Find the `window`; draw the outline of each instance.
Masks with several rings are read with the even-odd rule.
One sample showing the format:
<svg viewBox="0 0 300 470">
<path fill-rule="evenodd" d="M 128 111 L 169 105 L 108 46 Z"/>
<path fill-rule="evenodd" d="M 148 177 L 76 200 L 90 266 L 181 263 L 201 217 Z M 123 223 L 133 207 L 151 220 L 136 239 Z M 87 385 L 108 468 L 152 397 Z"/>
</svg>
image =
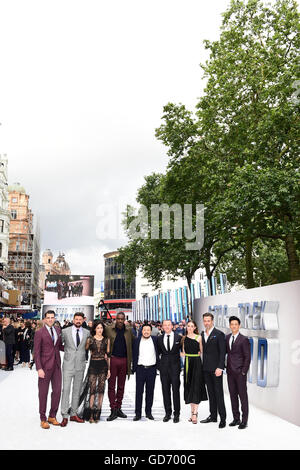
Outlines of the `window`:
<svg viewBox="0 0 300 470">
<path fill-rule="evenodd" d="M 3 233 L 4 231 L 4 220 L 0 220 L 0 232 Z"/>
<path fill-rule="evenodd" d="M 17 218 L 17 211 L 16 210 L 12 210 L 11 212 L 11 216 L 13 220 L 16 220 Z"/>
<path fill-rule="evenodd" d="M 12 197 L 12 203 L 17 203 L 18 201 L 19 200 L 15 197 Z"/>
<path fill-rule="evenodd" d="M 2 243 L 0 243 L 0 257 L 2 257 Z"/>
</svg>

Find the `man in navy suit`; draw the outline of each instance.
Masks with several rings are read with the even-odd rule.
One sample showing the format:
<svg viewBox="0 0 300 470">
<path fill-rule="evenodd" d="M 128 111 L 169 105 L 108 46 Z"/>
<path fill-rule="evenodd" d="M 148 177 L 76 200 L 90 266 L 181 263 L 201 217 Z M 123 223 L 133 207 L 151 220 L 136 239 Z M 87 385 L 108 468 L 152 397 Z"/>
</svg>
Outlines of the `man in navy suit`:
<svg viewBox="0 0 300 470">
<path fill-rule="evenodd" d="M 227 374 L 228 386 L 230 394 L 233 416 L 233 421 L 228 426 L 234 426 L 238 425 L 240 430 L 247 428 L 248 414 L 247 376 L 251 360 L 251 349 L 249 339 L 240 333 L 240 318 L 233 316 L 229 318 L 229 323 L 232 334 L 226 335 L 227 365 Z M 239 402 L 239 397 L 241 402 L 242 416 L 242 422 L 240 421 Z"/>
<path fill-rule="evenodd" d="M 145 408 L 146 416 L 149 420 L 154 420 L 152 413 L 152 409 L 155 383 L 159 358 L 157 344 L 157 337 L 151 336 L 152 328 L 151 324 L 143 324 L 141 334 L 133 344 L 133 370 L 136 374 L 136 400 L 134 421 L 137 421 L 141 419 L 143 394 L 145 385 L 146 385 L 146 404 Z"/>
<path fill-rule="evenodd" d="M 221 331 L 214 327 L 214 317 L 212 313 L 208 312 L 203 315 L 203 324 L 205 329 L 202 333 L 203 357 L 203 368 L 205 381 L 209 397 L 210 416 L 204 420 L 201 421 L 201 423 L 217 422 L 217 415 L 219 412 L 220 418 L 219 428 L 226 428 L 226 411 L 224 399 L 223 384 L 223 372 L 225 368 L 226 345 L 225 334 Z"/>
</svg>

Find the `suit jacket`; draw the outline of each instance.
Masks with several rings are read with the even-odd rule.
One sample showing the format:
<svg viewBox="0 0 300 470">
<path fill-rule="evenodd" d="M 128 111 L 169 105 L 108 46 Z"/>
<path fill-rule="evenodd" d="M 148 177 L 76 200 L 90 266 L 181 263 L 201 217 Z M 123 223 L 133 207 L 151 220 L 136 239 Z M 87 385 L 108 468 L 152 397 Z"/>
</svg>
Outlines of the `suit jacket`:
<svg viewBox="0 0 300 470">
<path fill-rule="evenodd" d="M 7 326 L 7 327 L 3 329 L 3 340 L 6 345 L 14 345 L 15 343 L 15 329 L 11 324 Z"/>
<path fill-rule="evenodd" d="M 201 333 L 203 349 L 203 370 L 213 372 L 218 368 L 224 370 L 225 368 L 226 344 L 225 338 L 225 334 L 221 331 L 215 328 L 214 328 L 208 338 L 207 342 L 205 342 L 204 331 Z"/>
<path fill-rule="evenodd" d="M 37 331 L 36 332 L 34 338 L 34 357 L 36 365 L 36 369 L 51 370 L 54 368 L 55 364 L 60 367 L 61 365 L 60 351 L 64 350 L 62 343 L 61 333 L 60 329 L 54 327 L 58 337 L 55 345 L 54 345 L 51 337 L 45 325 L 44 327 Z"/>
<path fill-rule="evenodd" d="M 133 372 L 137 372 L 136 371 L 138 364 L 139 355 L 140 349 L 140 344 L 142 337 L 141 335 L 139 338 L 134 341 L 133 346 Z M 151 337 L 147 340 L 151 341 L 152 340 L 154 345 L 156 356 L 156 364 L 155 364 L 158 368 L 159 362 L 159 358 L 157 342 L 157 337 L 153 336 L 149 336 Z"/>
<path fill-rule="evenodd" d="M 249 369 L 250 364 L 251 360 L 251 348 L 249 338 L 239 333 L 233 345 L 232 349 L 230 349 L 230 339 L 232 335 L 230 334 L 226 336 L 227 363 L 226 369 L 228 374 L 233 373 L 242 373 L 246 375 Z"/>
<path fill-rule="evenodd" d="M 85 348 L 87 339 L 90 335 L 90 331 L 82 327 L 83 336 L 78 348 L 76 346 L 74 342 L 73 335 L 73 328 L 67 328 L 62 331 L 62 342 L 64 346 L 63 370 L 70 371 L 81 371 L 85 370 L 86 364 L 86 350 Z"/>
<path fill-rule="evenodd" d="M 164 344 L 164 334 L 157 337 L 158 348 L 158 352 L 160 356 L 159 370 L 163 373 L 167 373 L 168 369 L 170 369 L 172 375 L 172 372 L 176 373 L 180 373 L 181 367 L 180 359 L 181 343 L 182 337 L 174 333 L 174 341 L 173 346 L 170 352 L 168 352 Z"/>
</svg>

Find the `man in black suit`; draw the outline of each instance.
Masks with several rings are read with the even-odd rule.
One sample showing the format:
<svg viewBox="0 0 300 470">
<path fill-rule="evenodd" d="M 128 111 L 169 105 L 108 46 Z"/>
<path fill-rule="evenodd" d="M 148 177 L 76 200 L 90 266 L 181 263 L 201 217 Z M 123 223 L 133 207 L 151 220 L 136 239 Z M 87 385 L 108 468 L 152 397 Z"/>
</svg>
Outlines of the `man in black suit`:
<svg viewBox="0 0 300 470">
<path fill-rule="evenodd" d="M 10 318 L 5 317 L 3 321 L 3 327 L 2 325 L 3 335 L 3 340 L 5 344 L 6 356 L 7 365 L 5 369 L 7 371 L 13 371 L 13 365 L 14 361 L 13 356 L 13 349 L 15 342 L 15 330 L 11 322 Z"/>
<path fill-rule="evenodd" d="M 178 424 L 180 413 L 180 361 L 181 339 L 182 337 L 172 331 L 173 326 L 171 320 L 163 320 L 163 326 L 164 334 L 158 337 L 158 351 L 160 355 L 160 368 L 159 366 L 165 411 L 166 414 L 163 420 L 165 422 L 170 421 L 172 413 L 171 392 L 171 387 L 172 385 L 174 413 L 173 422 Z"/>
<path fill-rule="evenodd" d="M 205 330 L 201 333 L 203 348 L 203 367 L 205 383 L 206 383 L 209 397 L 210 415 L 207 419 L 200 421 L 203 423 L 217 422 L 217 415 L 219 411 L 220 419 L 219 428 L 225 428 L 226 424 L 226 412 L 224 400 L 223 383 L 223 372 L 225 368 L 226 345 L 224 333 L 214 327 L 214 316 L 210 313 L 205 313 L 203 316 L 203 322 Z"/>
<path fill-rule="evenodd" d="M 229 318 L 229 323 L 232 334 L 227 335 L 226 339 L 227 361 L 227 374 L 228 386 L 230 394 L 233 416 L 233 421 L 228 426 L 234 426 L 238 425 L 240 429 L 244 429 L 247 427 L 248 417 L 248 408 L 247 381 L 247 372 L 248 372 L 251 360 L 251 349 L 249 339 L 240 333 L 240 318 L 233 316 Z M 242 416 L 242 422 L 240 421 L 239 402 L 239 397 L 241 402 Z"/>
<path fill-rule="evenodd" d="M 155 336 L 151 336 L 152 330 L 151 324 L 144 324 L 142 328 L 142 333 L 133 344 L 133 372 L 136 373 L 136 391 L 135 414 L 134 421 L 137 421 L 141 419 L 143 395 L 145 384 L 146 386 L 146 404 L 145 409 L 146 417 L 151 420 L 154 420 L 152 413 L 152 409 L 155 383 L 159 358 L 157 344 L 157 339 Z"/>
</svg>

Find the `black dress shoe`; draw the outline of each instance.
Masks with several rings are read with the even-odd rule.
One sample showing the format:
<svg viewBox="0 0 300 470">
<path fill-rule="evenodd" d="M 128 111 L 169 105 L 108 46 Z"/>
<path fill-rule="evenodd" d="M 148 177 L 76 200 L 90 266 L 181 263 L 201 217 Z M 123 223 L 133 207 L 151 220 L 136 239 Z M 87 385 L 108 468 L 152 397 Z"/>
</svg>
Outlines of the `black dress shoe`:
<svg viewBox="0 0 300 470">
<path fill-rule="evenodd" d="M 135 418 L 134 416 L 133 421 L 137 421 L 141 420 L 141 416 L 139 415 L 135 415 Z"/>
<path fill-rule="evenodd" d="M 117 410 L 117 417 L 123 418 L 127 418 L 127 415 L 124 414 L 121 409 L 117 409 L 116 412 Z"/>
<path fill-rule="evenodd" d="M 107 419 L 107 421 L 112 421 L 116 419 L 117 419 L 118 415 L 117 414 L 117 410 L 113 409 L 112 411 L 111 409 L 111 413 L 110 415 Z"/>
<path fill-rule="evenodd" d="M 217 419 L 212 419 L 209 415 L 209 417 L 205 419 L 200 421 L 200 423 L 204 423 L 217 422 Z"/>
<path fill-rule="evenodd" d="M 8 371 L 13 371 L 14 370 L 13 367 L 7 367 L 3 370 Z"/>
<path fill-rule="evenodd" d="M 171 416 L 169 415 L 165 415 L 164 419 L 163 417 L 163 422 L 168 422 L 171 418 Z"/>
<path fill-rule="evenodd" d="M 173 421 L 175 423 L 179 423 L 179 416 L 174 416 Z"/>
<path fill-rule="evenodd" d="M 235 426 L 242 424 L 241 423 L 241 421 L 239 420 L 234 420 L 228 425 L 232 427 Z"/>
<path fill-rule="evenodd" d="M 150 420 L 154 420 L 154 418 L 151 413 L 149 414 L 147 414 L 146 417 Z"/>
<path fill-rule="evenodd" d="M 220 429 L 223 428 L 227 427 L 226 426 L 226 421 L 220 421 L 219 426 Z"/>
<path fill-rule="evenodd" d="M 247 428 L 247 424 L 245 423 L 241 423 L 238 428 L 239 429 L 243 429 Z"/>
</svg>

